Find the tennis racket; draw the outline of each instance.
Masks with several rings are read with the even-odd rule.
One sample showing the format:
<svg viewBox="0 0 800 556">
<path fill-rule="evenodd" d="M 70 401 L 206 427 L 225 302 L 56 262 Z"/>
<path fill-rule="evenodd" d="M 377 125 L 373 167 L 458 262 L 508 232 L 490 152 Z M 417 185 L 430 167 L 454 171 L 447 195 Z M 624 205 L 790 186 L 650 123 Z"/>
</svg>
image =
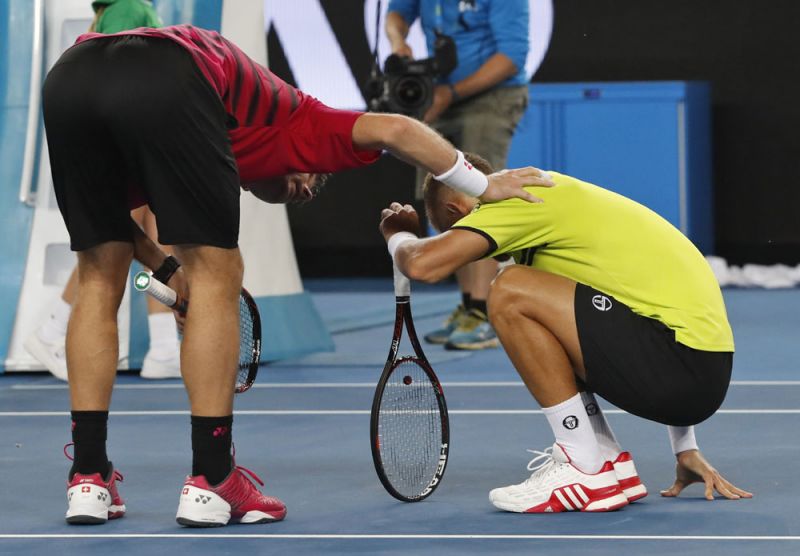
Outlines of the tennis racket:
<svg viewBox="0 0 800 556">
<path fill-rule="evenodd" d="M 449 449 L 449 418 L 441 385 L 425 356 L 415 331 L 410 307 L 410 281 L 394 266 L 394 285 L 396 300 L 396 315 L 393 335 L 387 360 L 375 392 L 372 406 L 370 428 L 373 461 L 380 481 L 389 494 L 402 501 L 415 502 L 423 500 L 433 492 L 442 480 L 447 464 Z M 403 332 L 404 323 L 415 355 L 398 357 L 399 347 Z"/>
<path fill-rule="evenodd" d="M 239 299 L 240 345 L 238 368 L 235 392 L 240 393 L 247 391 L 254 384 L 258 372 L 261 349 L 261 324 L 260 315 L 255 301 L 246 289 L 242 288 Z M 151 272 L 141 271 L 136 274 L 134 278 L 135 289 L 148 294 L 158 301 L 180 313 L 185 314 L 188 308 L 188 300 L 181 298 L 173 289 L 153 278 Z"/>
</svg>

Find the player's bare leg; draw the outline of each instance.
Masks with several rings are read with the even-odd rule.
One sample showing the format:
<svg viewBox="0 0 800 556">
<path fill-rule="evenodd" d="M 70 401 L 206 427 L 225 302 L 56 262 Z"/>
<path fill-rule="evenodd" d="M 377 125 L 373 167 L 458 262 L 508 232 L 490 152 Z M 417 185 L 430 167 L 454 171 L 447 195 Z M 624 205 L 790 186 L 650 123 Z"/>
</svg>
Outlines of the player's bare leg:
<svg viewBox="0 0 800 556">
<path fill-rule="evenodd" d="M 574 313 L 575 282 L 566 278 L 517 265 L 503 269 L 492 284 L 489 300 L 489 317 L 508 355 L 531 393 L 543 407 L 552 406 L 578 394 L 575 375 L 585 380 L 585 372 Z"/>
<path fill-rule="evenodd" d="M 220 416 L 231 415 L 239 348 L 239 294 L 242 284 L 243 264 L 239 248 L 227 249 L 208 246 L 182 246 L 175 249 L 186 273 L 190 291 L 190 300 L 181 349 L 181 368 L 191 407 L 192 416 Z"/>
<path fill-rule="evenodd" d="M 133 255 L 133 244 L 124 242 L 107 242 L 78 253 L 78 290 L 67 332 L 66 347 L 72 409 L 80 411 L 108 411 L 118 361 L 118 345 L 117 312 L 123 296 L 129 268 Z"/>
<path fill-rule="evenodd" d="M 492 285 L 489 298 L 490 318 L 504 347 L 529 390 L 541 405 L 557 441 L 551 451 L 541 452 L 534 461 L 541 461 L 531 477 L 523 483 L 495 489 L 490 492 L 490 499 L 497 508 L 518 512 L 601 511 L 613 510 L 626 505 L 628 501 L 620 486 L 612 464 L 604 461 L 588 415 L 577 389 L 576 376 L 584 381 L 586 375 L 574 315 L 575 281 L 522 266 L 516 265 L 502 270 Z"/>
</svg>

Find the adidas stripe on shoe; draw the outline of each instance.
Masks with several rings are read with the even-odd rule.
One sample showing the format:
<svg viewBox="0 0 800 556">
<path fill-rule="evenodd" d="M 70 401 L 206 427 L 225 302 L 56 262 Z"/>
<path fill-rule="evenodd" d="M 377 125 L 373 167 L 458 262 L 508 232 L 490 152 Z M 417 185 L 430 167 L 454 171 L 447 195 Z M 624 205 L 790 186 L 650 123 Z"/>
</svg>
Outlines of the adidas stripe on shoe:
<svg viewBox="0 0 800 556">
<path fill-rule="evenodd" d="M 629 503 L 643 498 L 647 496 L 647 489 L 640 479 L 630 453 L 628 452 L 621 452 L 618 457 L 614 460 L 613 465 L 618 481 Z"/>
<path fill-rule="evenodd" d="M 572 464 L 567 455 L 557 443 L 543 452 L 533 452 L 538 455 L 528 464 L 528 469 L 533 472 L 530 478 L 520 484 L 495 489 L 490 492 L 490 500 L 495 507 L 507 511 L 525 513 L 555 513 L 567 511 L 599 512 L 615 510 L 629 504 L 618 482 L 611 462 L 606 462 L 598 472 L 593 474 L 583 473 Z M 539 465 L 533 465 L 542 460 Z"/>
</svg>

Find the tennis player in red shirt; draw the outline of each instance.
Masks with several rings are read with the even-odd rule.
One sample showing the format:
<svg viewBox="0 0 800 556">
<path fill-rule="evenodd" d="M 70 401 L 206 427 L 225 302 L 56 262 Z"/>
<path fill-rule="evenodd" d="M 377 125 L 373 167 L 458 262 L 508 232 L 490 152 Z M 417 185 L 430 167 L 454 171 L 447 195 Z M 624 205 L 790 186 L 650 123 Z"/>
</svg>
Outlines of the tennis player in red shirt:
<svg viewBox="0 0 800 556">
<path fill-rule="evenodd" d="M 155 270 L 155 276 L 191 300 L 181 350 L 181 369 L 191 408 L 192 470 L 181 491 L 176 521 L 185 526 L 222 526 L 229 522 L 262 523 L 284 519 L 286 507 L 279 499 L 263 495 L 231 457 L 232 405 L 238 348 L 238 296 L 242 283 L 243 265 L 238 246 L 240 185 L 267 202 L 306 201 L 313 197 L 314 175 L 372 164 L 384 150 L 437 176 L 442 181 L 485 202 L 513 197 L 536 201 L 522 185 L 552 185 L 537 169 L 527 168 L 486 176 L 464 161 L 463 155 L 425 125 L 403 116 L 334 110 L 280 80 L 219 34 L 187 25 L 157 29 L 138 29 L 114 35 L 85 34 L 64 54 L 48 74 L 43 90 L 43 107 L 55 193 L 78 258 L 79 291 L 68 329 L 66 343 L 75 459 L 68 475 L 68 523 L 100 523 L 123 516 L 126 510 L 116 484 L 121 478 L 106 454 L 107 418 L 118 358 L 117 313 L 133 257 Z M 173 245 L 183 267 L 156 247 L 130 219 L 129 210 L 147 202 L 156 216 L 161 244 Z"/>
</svg>

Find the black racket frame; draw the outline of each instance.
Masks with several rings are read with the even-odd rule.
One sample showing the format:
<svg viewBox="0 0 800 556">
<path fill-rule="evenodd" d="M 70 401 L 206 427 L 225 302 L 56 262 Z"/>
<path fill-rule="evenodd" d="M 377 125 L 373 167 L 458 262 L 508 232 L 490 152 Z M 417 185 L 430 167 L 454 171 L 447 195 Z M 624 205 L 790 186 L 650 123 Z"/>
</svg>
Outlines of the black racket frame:
<svg viewBox="0 0 800 556">
<path fill-rule="evenodd" d="M 418 502 L 430 496 L 440 483 L 444 475 L 449 457 L 450 432 L 448 411 L 441 383 L 428 362 L 416 333 L 411 310 L 410 295 L 396 296 L 396 313 L 393 336 L 387 360 L 375 391 L 372 405 L 370 421 L 370 442 L 374 466 L 380 481 L 390 495 L 404 502 Z M 380 453 L 379 423 L 380 407 L 385 387 L 395 369 L 408 360 L 418 364 L 427 374 L 435 393 L 440 412 L 442 436 L 438 466 L 432 479 L 424 490 L 417 496 L 407 497 L 397 491 L 385 473 Z M 416 356 L 397 357 L 402 336 L 404 323 L 407 331 L 409 340 Z"/>
<path fill-rule="evenodd" d="M 252 334 L 254 341 L 253 347 L 248 360 L 242 361 L 243 357 L 241 351 L 238 366 L 235 393 L 242 393 L 250 389 L 256 380 L 261 352 L 261 340 L 262 334 L 260 314 L 256 302 L 248 291 L 243 287 L 240 294 L 240 304 L 242 300 L 250 314 L 252 325 Z"/>
</svg>

